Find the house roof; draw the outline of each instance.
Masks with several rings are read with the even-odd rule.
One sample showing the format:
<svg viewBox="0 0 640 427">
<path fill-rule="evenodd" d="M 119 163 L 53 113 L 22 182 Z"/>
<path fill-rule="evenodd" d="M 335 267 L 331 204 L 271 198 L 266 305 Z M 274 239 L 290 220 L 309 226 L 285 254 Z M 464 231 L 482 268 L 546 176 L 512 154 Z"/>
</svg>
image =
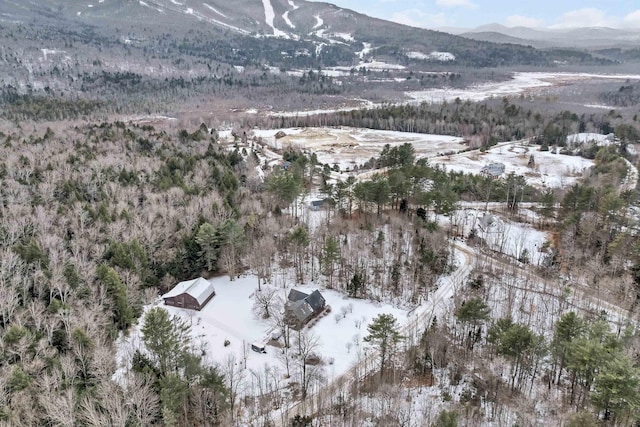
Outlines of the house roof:
<svg viewBox="0 0 640 427">
<path fill-rule="evenodd" d="M 162 296 L 163 299 L 173 297 L 185 293 L 191 296 L 198 301 L 199 304 L 203 304 L 215 291 L 212 283 L 201 277 L 199 278 L 178 283 L 173 289 Z"/>
<path fill-rule="evenodd" d="M 291 289 L 288 296 L 288 300 L 291 301 L 299 301 L 304 299 L 308 297 L 309 295 L 303 292 L 293 289 Z"/>
<path fill-rule="evenodd" d="M 493 176 L 499 176 L 503 174 L 505 170 L 505 165 L 502 163 L 492 163 L 487 165 L 486 165 L 482 168 L 481 172 L 489 174 Z"/>
<path fill-rule="evenodd" d="M 293 289 L 291 289 L 288 296 L 288 301 L 286 305 L 286 310 L 294 316 L 295 316 L 297 320 L 303 323 L 307 321 L 313 314 L 321 311 L 325 304 L 325 300 L 318 290 L 316 290 L 309 295 L 303 292 Z"/>
<path fill-rule="evenodd" d="M 300 300 L 292 303 L 290 310 L 300 322 L 306 321 L 314 312 L 314 311 L 310 304 L 305 300 Z"/>
<path fill-rule="evenodd" d="M 322 296 L 318 290 L 316 290 L 310 294 L 306 299 L 306 300 L 309 304 L 313 310 L 315 312 L 323 308 L 325 301 L 324 297 Z"/>
</svg>

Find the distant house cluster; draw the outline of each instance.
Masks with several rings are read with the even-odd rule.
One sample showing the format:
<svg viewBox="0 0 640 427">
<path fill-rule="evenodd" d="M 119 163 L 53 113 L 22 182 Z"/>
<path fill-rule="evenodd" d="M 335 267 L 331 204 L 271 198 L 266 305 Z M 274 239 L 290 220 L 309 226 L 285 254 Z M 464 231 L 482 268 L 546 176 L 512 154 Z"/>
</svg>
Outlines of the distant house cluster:
<svg viewBox="0 0 640 427">
<path fill-rule="evenodd" d="M 484 166 L 481 171 L 481 174 L 494 179 L 501 177 L 505 170 L 505 165 L 502 163 L 492 163 Z"/>
<path fill-rule="evenodd" d="M 285 306 L 285 315 L 289 324 L 294 327 L 302 327 L 312 318 L 324 310 L 326 303 L 325 299 L 318 290 L 316 290 L 310 294 L 309 294 L 293 289 L 289 293 L 287 302 Z"/>
<path fill-rule="evenodd" d="M 215 290 L 212 283 L 201 277 L 199 278 L 178 283 L 173 289 L 162 296 L 165 305 L 196 310 L 200 310 L 212 299 L 215 294 Z"/>
</svg>

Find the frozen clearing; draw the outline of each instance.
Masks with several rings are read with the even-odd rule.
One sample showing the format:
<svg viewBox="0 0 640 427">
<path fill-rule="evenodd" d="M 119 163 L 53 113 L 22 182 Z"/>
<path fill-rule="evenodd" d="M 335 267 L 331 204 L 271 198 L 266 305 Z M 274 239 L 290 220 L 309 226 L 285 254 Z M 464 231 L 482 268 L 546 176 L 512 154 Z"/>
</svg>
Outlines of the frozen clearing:
<svg viewBox="0 0 640 427">
<path fill-rule="evenodd" d="M 577 134 L 572 134 L 567 136 L 566 140 L 567 144 L 576 145 L 594 143 L 599 146 L 610 145 L 616 144 L 614 138 L 609 136 L 596 133 L 579 133 Z"/>
<path fill-rule="evenodd" d="M 432 157 L 442 153 L 459 151 L 465 148 L 462 138 L 448 136 L 390 131 L 385 131 L 356 128 L 340 127 L 342 128 L 304 128 L 261 130 L 254 131 L 256 136 L 261 137 L 266 144 L 278 149 L 282 149 L 289 146 L 316 153 L 319 163 L 338 164 L 342 170 L 353 170 L 355 166 L 360 166 L 372 157 L 379 155 L 386 143 L 392 147 L 408 143 L 413 145 L 417 157 Z M 287 135 L 279 139 L 275 139 L 275 133 L 282 131 Z"/>
<path fill-rule="evenodd" d="M 385 70 L 402 70 L 407 68 L 399 64 L 393 64 L 387 63 L 380 61 L 371 61 L 369 62 L 360 62 L 355 68 L 364 67 L 368 69 Z M 349 69 L 353 68 L 355 67 L 343 67 Z M 333 67 L 336 69 L 340 69 L 341 67 Z"/>
<path fill-rule="evenodd" d="M 198 348 L 202 345 L 206 353 L 205 357 L 208 362 L 221 364 L 230 356 L 234 356 L 240 362 L 246 354 L 246 368 L 257 372 L 264 369 L 265 365 L 283 370 L 282 365 L 277 356 L 280 349 L 267 345 L 266 354 L 256 353 L 246 348 L 253 342 L 265 342 L 273 328 L 267 320 L 257 319 L 252 311 L 253 295 L 257 290 L 257 276 L 248 275 L 231 282 L 227 277 L 211 279 L 217 293 L 201 312 L 166 306 L 160 300 L 150 306 L 145 306 L 145 312 L 154 307 L 163 307 L 172 315 L 179 316 L 191 325 L 191 334 Z M 367 333 L 366 326 L 376 316 L 381 313 L 393 314 L 403 325 L 407 318 L 407 312 L 384 304 L 377 304 L 359 299 L 348 299 L 339 293 L 331 290 L 319 289 L 333 311 L 326 316 L 321 318 L 309 329 L 305 327 L 304 332 L 312 333 L 319 338 L 318 354 L 326 361 L 327 375 L 338 376 L 348 370 L 357 359 L 356 348 L 363 345 L 362 339 Z M 120 370 L 129 365 L 135 350 L 142 348 L 140 326 L 139 324 L 130 331 L 129 337 L 122 336 L 118 341 L 117 358 Z M 319 287 L 310 284 L 294 287 L 309 294 Z M 341 312 L 342 307 L 352 306 L 352 311 L 337 321 L 334 315 Z M 280 293 L 285 299 L 290 288 L 280 288 Z M 225 340 L 230 340 L 230 345 L 224 346 Z M 291 331 L 292 339 L 297 332 Z"/>
<path fill-rule="evenodd" d="M 289 112 L 281 111 L 273 112 L 269 113 L 270 116 L 281 117 L 304 117 L 322 114 L 326 114 L 338 112 L 342 112 L 356 110 L 362 108 L 374 108 L 379 105 L 367 100 L 357 100 L 361 104 L 358 106 L 347 106 L 343 107 L 312 110 L 296 111 L 287 111 Z M 325 44 L 321 44 L 316 47 L 316 54 L 319 54 L 320 48 Z M 294 75 L 303 75 L 301 74 L 291 74 Z M 323 70 L 323 74 L 324 72 L 327 70 Z"/>
<path fill-rule="evenodd" d="M 351 42 L 355 41 L 354 37 L 349 33 L 334 33 L 333 36 L 336 37 L 340 38 L 346 41 Z"/>
<path fill-rule="evenodd" d="M 565 188 L 572 185 L 582 178 L 585 171 L 594 165 L 594 161 L 577 156 L 555 154 L 550 151 L 538 151 L 539 147 L 534 145 L 528 146 L 517 143 L 501 144 L 484 153 L 477 151 L 471 151 L 458 154 L 430 159 L 431 164 L 440 164 L 448 170 L 472 174 L 479 174 L 484 166 L 493 163 L 503 163 L 505 167 L 505 175 L 512 172 L 525 177 L 528 184 L 537 187 Z M 533 155 L 535 164 L 532 168 L 528 166 L 531 155 Z"/>
<path fill-rule="evenodd" d="M 434 51 L 427 55 L 421 52 L 411 51 L 406 54 L 406 56 L 413 59 L 428 60 L 435 60 L 444 62 L 453 61 L 456 57 L 452 53 L 448 52 L 444 52 Z"/>
<path fill-rule="evenodd" d="M 44 49 L 40 49 L 43 55 L 43 59 L 47 61 L 48 55 L 62 54 L 66 53 L 66 51 L 55 49 L 50 49 L 42 48 Z"/>
<path fill-rule="evenodd" d="M 481 238 L 489 249 L 518 259 L 524 256 L 526 250 L 526 256 L 529 263 L 537 266 L 541 264 L 546 254 L 540 251 L 548 239 L 547 233 L 537 230 L 529 225 L 510 221 L 492 213 L 484 212 L 477 209 L 463 209 L 455 212 L 451 217 L 457 226 L 457 233 L 467 236 L 474 230 L 477 236 Z"/>
<path fill-rule="evenodd" d="M 517 95 L 533 90 L 558 84 L 568 83 L 577 80 L 603 79 L 622 80 L 635 80 L 640 79 L 640 75 L 615 75 L 580 73 L 556 73 L 534 72 L 515 72 L 511 80 L 504 82 L 482 84 L 463 89 L 441 88 L 422 91 L 406 92 L 407 96 L 417 102 L 439 103 L 452 101 L 458 98 L 463 100 L 480 101 L 490 98 Z"/>
</svg>

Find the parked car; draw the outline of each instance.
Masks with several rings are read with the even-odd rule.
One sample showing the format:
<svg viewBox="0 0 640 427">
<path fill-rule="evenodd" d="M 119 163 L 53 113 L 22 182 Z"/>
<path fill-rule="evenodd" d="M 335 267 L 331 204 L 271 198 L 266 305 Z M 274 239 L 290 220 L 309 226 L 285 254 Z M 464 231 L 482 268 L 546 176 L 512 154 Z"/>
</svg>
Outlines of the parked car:
<svg viewBox="0 0 640 427">
<path fill-rule="evenodd" d="M 251 349 L 256 352 L 266 354 L 265 344 L 263 343 L 252 343 L 251 345 Z"/>
</svg>

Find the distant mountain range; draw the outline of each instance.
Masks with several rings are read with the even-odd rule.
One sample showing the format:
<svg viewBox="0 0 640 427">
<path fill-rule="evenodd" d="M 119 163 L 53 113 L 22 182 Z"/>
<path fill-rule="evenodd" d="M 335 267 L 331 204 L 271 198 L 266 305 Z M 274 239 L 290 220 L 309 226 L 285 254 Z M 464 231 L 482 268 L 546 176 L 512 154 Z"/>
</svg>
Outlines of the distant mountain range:
<svg viewBox="0 0 640 427">
<path fill-rule="evenodd" d="M 151 111 L 176 100 L 232 99 L 236 104 L 254 105 L 259 98 L 267 108 L 278 100 L 286 108 L 317 103 L 311 97 L 321 95 L 328 105 L 339 95 L 347 99 L 388 99 L 408 91 L 445 85 L 463 86 L 488 79 L 507 78 L 513 67 L 556 68 L 575 64 L 593 66 L 627 60 L 631 55 L 619 48 L 587 52 L 562 46 L 553 40 L 618 38 L 631 43 L 636 34 L 608 30 L 564 33 L 490 26 L 478 29 L 477 33 L 458 35 L 407 26 L 371 17 L 327 3 L 297 0 L 0 0 L 0 110 L 3 103 L 21 108 L 16 115 L 32 116 L 32 110 L 44 110 L 29 97 L 55 96 L 82 112 L 88 107 L 75 99 L 93 101 L 89 107 L 116 112 L 141 108 Z"/>
<path fill-rule="evenodd" d="M 592 27 L 565 29 L 540 29 L 524 27 L 508 27 L 498 24 L 488 24 L 471 30 L 451 28 L 447 29 L 452 33 L 476 40 L 487 41 L 499 43 L 510 43 L 541 48 L 557 47 L 564 48 L 593 49 L 620 48 L 627 49 L 640 48 L 640 30 L 620 29 L 601 27 Z"/>
</svg>

